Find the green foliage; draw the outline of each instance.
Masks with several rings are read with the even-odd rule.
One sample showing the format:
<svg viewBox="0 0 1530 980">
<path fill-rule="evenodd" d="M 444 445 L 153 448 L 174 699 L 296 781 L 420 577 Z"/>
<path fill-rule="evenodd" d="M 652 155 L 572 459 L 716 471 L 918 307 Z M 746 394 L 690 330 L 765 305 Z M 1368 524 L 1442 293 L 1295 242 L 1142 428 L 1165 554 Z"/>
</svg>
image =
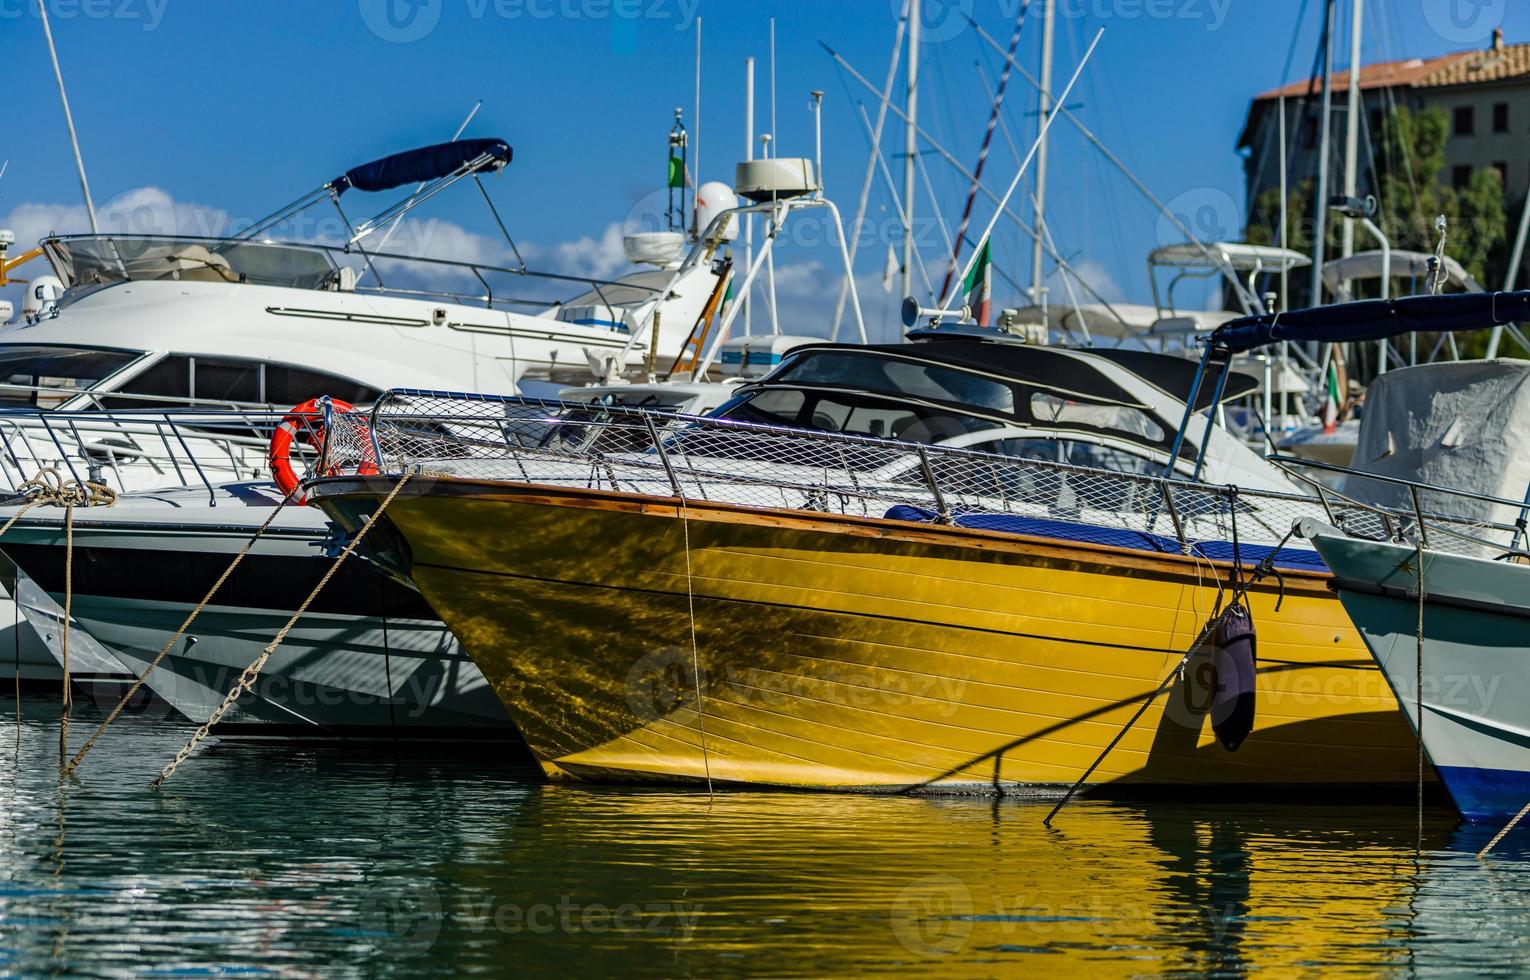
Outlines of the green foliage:
<svg viewBox="0 0 1530 980">
<path fill-rule="evenodd" d="M 1433 108 L 1415 114 L 1401 107 L 1390 113 L 1377 139 L 1376 174 L 1379 225 L 1397 250 L 1433 252 L 1439 242 L 1434 219 L 1444 213 L 1448 222 L 1447 250 L 1477 281 L 1489 285 L 1503 282 L 1507 268 L 1508 248 L 1504 193 L 1500 174 L 1492 168 L 1474 171 L 1466 187 L 1458 190 L 1443 181 L 1449 125 L 1445 111 Z M 1306 178 L 1294 187 L 1285 203 L 1290 247 L 1311 254 L 1316 234 L 1315 181 Z M 1257 197 L 1246 235 L 1248 241 L 1261 244 L 1279 243 L 1280 191 L 1273 187 Z M 1325 236 L 1327 256 L 1339 255 L 1343 221 L 1330 214 Z M 1292 277 L 1292 306 L 1305 305 L 1309 299 L 1307 277 Z M 1356 229 L 1356 250 L 1376 248 L 1363 229 Z M 1395 285 L 1406 290 L 1408 282 Z"/>
</svg>

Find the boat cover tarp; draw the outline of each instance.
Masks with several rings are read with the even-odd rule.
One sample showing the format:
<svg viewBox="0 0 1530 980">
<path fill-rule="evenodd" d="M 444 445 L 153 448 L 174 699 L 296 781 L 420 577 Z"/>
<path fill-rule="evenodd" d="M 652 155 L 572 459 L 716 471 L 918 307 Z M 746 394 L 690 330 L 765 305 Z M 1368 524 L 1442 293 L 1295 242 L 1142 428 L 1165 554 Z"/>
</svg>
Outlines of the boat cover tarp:
<svg viewBox="0 0 1530 980">
<path fill-rule="evenodd" d="M 1361 471 L 1512 500 L 1524 500 L 1530 480 L 1530 361 L 1501 359 L 1426 364 L 1390 372 L 1377 378 L 1369 387 L 1352 466 Z M 1465 496 L 1425 491 L 1419 500 L 1425 511 L 1513 525 L 1520 509 Z M 1342 492 L 1365 502 L 1405 511 L 1413 510 L 1408 487 L 1347 476 Z"/>
<path fill-rule="evenodd" d="M 428 146 L 401 152 L 352 168 L 329 185 L 339 194 L 352 187 L 365 192 L 384 191 L 408 184 L 425 183 L 451 175 L 467 164 L 487 155 L 489 159 L 476 168 L 477 172 L 500 169 L 511 161 L 512 148 L 502 139 L 468 139 Z"/>
<path fill-rule="evenodd" d="M 1182 554 L 1179 544 L 1175 538 L 1116 527 L 1108 527 L 1069 521 L 1012 514 L 969 512 L 954 514 L 953 523 L 958 527 L 1064 540 L 1124 549 L 1169 554 Z M 1192 545 L 1195 552 L 1210 560 L 1231 562 L 1237 557 L 1249 568 L 1271 555 L 1275 548 L 1244 543 L 1236 550 L 1231 542 L 1197 542 Z M 1281 568 L 1327 572 L 1327 566 L 1313 550 L 1283 548 L 1273 563 Z M 938 515 L 932 511 L 908 505 L 897 505 L 886 511 L 885 519 L 925 523 L 936 523 Z"/>
<path fill-rule="evenodd" d="M 1223 325 L 1211 334 L 1210 342 L 1235 354 L 1282 341 L 1317 342 L 1357 342 L 1382 339 L 1414 332 L 1451 332 L 1475 330 L 1530 319 L 1530 291 L 1416 296 L 1393 300 L 1372 300 L 1240 318 Z"/>
</svg>

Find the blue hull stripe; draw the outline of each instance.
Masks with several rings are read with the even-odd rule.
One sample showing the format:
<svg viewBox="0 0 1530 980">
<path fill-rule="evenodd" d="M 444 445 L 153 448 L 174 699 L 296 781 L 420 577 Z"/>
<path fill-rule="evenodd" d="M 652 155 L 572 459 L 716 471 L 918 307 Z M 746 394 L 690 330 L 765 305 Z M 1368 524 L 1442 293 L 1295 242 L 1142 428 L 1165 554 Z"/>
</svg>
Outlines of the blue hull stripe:
<svg viewBox="0 0 1530 980">
<path fill-rule="evenodd" d="M 1530 772 L 1523 771 L 1441 766 L 1437 770 L 1458 809 L 1465 818 L 1472 821 L 1505 821 L 1517 814 L 1530 800 Z"/>
</svg>

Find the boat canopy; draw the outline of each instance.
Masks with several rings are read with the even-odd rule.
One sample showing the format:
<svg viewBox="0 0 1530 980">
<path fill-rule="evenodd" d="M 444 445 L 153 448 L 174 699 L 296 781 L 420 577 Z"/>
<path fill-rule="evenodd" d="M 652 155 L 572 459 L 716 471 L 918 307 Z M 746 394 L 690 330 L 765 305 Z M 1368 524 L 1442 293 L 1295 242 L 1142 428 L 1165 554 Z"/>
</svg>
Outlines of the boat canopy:
<svg viewBox="0 0 1530 980">
<path fill-rule="evenodd" d="M 1372 300 L 1280 313 L 1249 316 L 1225 324 L 1210 335 L 1210 343 L 1217 349 L 1236 354 L 1282 341 L 1347 342 L 1379 340 L 1416 332 L 1461 332 L 1487 328 L 1530 320 L 1530 291 L 1425 295 L 1392 300 Z"/>
<path fill-rule="evenodd" d="M 339 194 L 352 187 L 365 192 L 379 192 L 414 183 L 426 183 L 453 175 L 465 166 L 483 160 L 469 172 L 475 173 L 500 170 L 511 161 L 512 149 L 505 140 L 487 138 L 461 140 L 403 151 L 353 168 L 330 183 L 329 187 Z"/>
<path fill-rule="evenodd" d="M 1363 478 L 1365 473 L 1465 491 L 1479 497 L 1421 491 L 1420 505 L 1424 510 L 1461 516 L 1471 520 L 1511 524 L 1523 517 L 1523 508 L 1506 506 L 1488 498 L 1524 500 L 1530 487 L 1530 455 L 1522 450 L 1530 440 L 1530 362 L 1503 360 L 1431 363 L 1392 371 L 1378 377 L 1369 387 L 1352 466 L 1357 472 L 1344 478 L 1343 493 L 1368 503 L 1408 511 L 1414 506 L 1407 485 Z"/>
<path fill-rule="evenodd" d="M 1163 246 L 1149 253 L 1150 266 L 1204 268 L 1220 262 L 1237 271 L 1280 271 L 1310 266 L 1312 260 L 1302 253 L 1280 247 L 1245 243 L 1217 242 L 1202 244 L 1188 242 Z"/>
<path fill-rule="evenodd" d="M 1378 280 L 1384 275 L 1385 257 L 1380 250 L 1371 250 L 1323 263 L 1322 278 L 1329 291 L 1338 294 L 1346 283 L 1356 280 Z M 1423 279 L 1428 273 L 1435 256 L 1430 253 L 1395 250 L 1390 253 L 1390 274 L 1393 279 L 1404 278 Z M 1483 288 L 1454 257 L 1446 256 L 1444 265 L 1448 285 L 1465 292 L 1484 292 Z"/>
<path fill-rule="evenodd" d="M 1075 335 L 1118 338 L 1133 337 L 1146 333 L 1158 317 L 1157 307 L 1120 303 L 1090 303 L 1086 304 L 1055 304 L 1044 310 L 1038 306 L 1026 306 L 1005 313 L 1017 323 L 1030 325 L 1049 324 Z"/>
</svg>

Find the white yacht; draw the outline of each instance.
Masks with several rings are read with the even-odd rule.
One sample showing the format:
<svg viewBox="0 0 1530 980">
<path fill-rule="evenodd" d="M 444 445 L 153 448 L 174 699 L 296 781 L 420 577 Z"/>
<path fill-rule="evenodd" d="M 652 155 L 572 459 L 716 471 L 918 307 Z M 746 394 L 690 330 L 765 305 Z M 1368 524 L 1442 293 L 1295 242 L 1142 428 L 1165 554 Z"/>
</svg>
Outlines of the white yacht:
<svg viewBox="0 0 1530 980">
<path fill-rule="evenodd" d="M 234 237 L 202 238 L 107 234 L 49 236 L 40 245 L 54 275 L 33 278 L 22 318 L 0 329 L 0 491 L 13 491 L 46 467 L 78 480 L 94 479 L 122 492 L 267 479 L 271 410 L 285 410 L 322 394 L 360 405 L 401 384 L 512 394 L 524 378 L 568 383 L 635 374 L 652 356 L 677 358 L 707 302 L 726 287 L 727 267 L 714 259 L 716 244 L 661 233 L 646 235 L 628 252 L 648 267 L 612 281 L 412 256 L 367 249 L 367 239 L 447 188 L 504 169 L 512 155 L 502 140 L 466 140 L 404 152 L 355 167 Z M 417 184 L 423 185 L 373 218 L 354 226 L 343 244 L 285 243 L 259 237 L 312 205 Z M 0 642 L 20 649 L 18 672 L 24 679 L 58 676 L 51 657 L 27 635 Z M 243 410 L 246 424 L 190 425 L 173 421 L 173 413 L 190 408 Z"/>
</svg>

